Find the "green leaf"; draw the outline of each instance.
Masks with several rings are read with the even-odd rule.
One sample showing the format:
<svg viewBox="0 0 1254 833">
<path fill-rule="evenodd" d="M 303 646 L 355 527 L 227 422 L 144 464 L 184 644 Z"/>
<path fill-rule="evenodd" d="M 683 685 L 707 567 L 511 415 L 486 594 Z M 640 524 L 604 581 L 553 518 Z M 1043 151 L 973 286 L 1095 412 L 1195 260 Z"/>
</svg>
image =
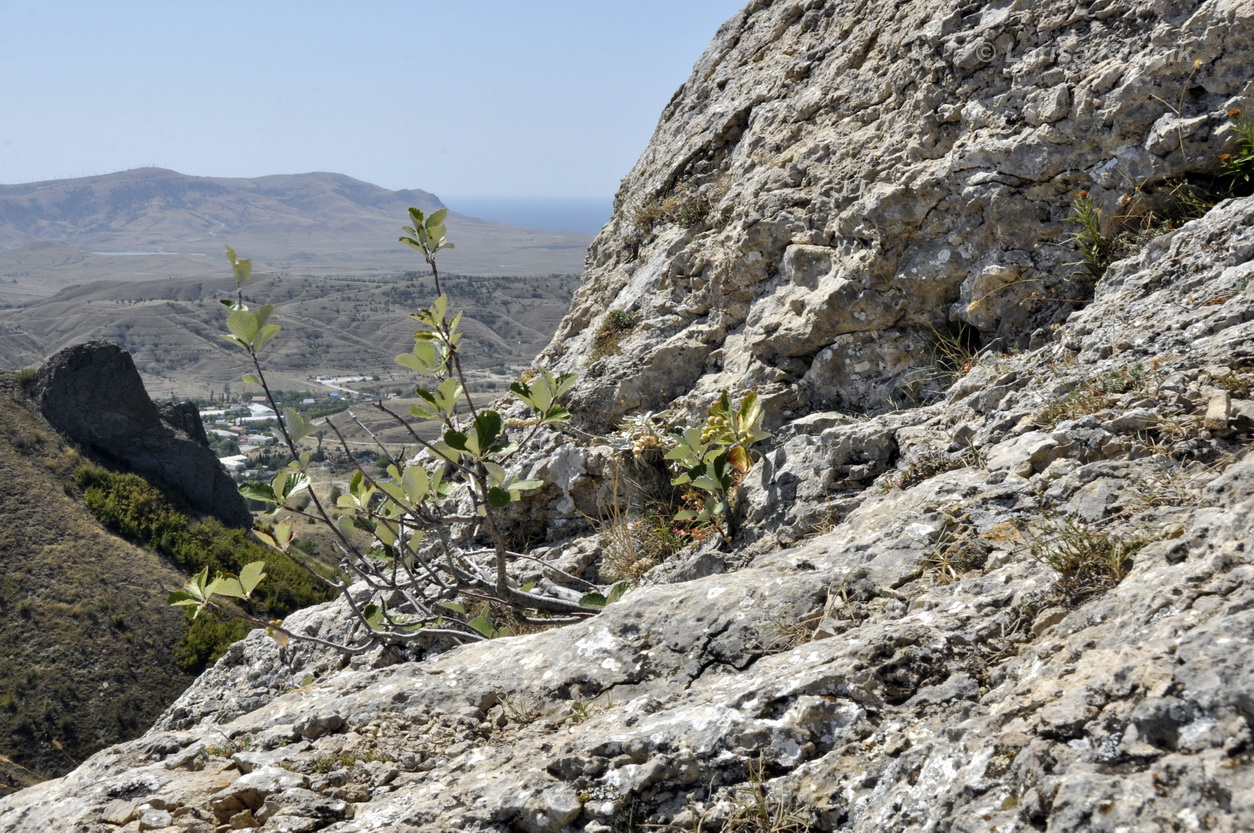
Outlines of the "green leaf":
<svg viewBox="0 0 1254 833">
<path fill-rule="evenodd" d="M 438 386 L 437 393 L 441 410 L 447 415 L 452 416 L 457 404 L 463 393 L 463 388 L 459 380 L 454 379 L 447 379 Z"/>
<path fill-rule="evenodd" d="M 293 537 L 290 523 L 279 523 L 273 528 L 262 526 L 253 527 L 254 534 L 265 544 L 280 551 L 286 552 L 290 546 Z"/>
<path fill-rule="evenodd" d="M 246 564 L 239 574 L 239 581 L 244 591 L 246 599 L 262 580 L 267 576 L 264 571 L 265 563 L 262 559 Z"/>
<path fill-rule="evenodd" d="M 219 573 L 209 586 L 207 592 L 208 596 L 219 595 L 243 599 L 245 595 L 244 591 L 239 581 L 236 577 Z"/>
<path fill-rule="evenodd" d="M 270 324 L 264 327 L 260 330 L 254 341 L 254 350 L 259 353 L 270 340 L 279 333 L 281 328 L 277 325 Z"/>
<path fill-rule="evenodd" d="M 409 409 L 409 414 L 419 419 L 437 419 L 440 415 L 438 409 L 416 404 Z M 415 391 L 417 395 L 432 403 L 435 401 L 433 396 L 427 390 L 419 388 Z"/>
<path fill-rule="evenodd" d="M 226 247 L 226 255 L 232 266 L 234 276 L 238 285 L 242 286 L 250 279 L 252 266 L 251 259 L 239 259 L 234 250 L 230 247 Z"/>
<path fill-rule="evenodd" d="M 241 344 L 255 355 L 280 329 L 275 325 L 266 326 L 266 322 L 275 309 L 274 305 L 267 305 L 255 310 L 238 309 L 229 316 L 227 326 L 236 343 Z"/>
<path fill-rule="evenodd" d="M 513 498 L 509 490 L 498 487 L 492 487 L 488 493 L 488 500 L 491 506 L 498 509 L 502 509 L 508 506 Z"/>
<path fill-rule="evenodd" d="M 384 546 L 390 548 L 394 546 L 397 540 L 397 536 L 391 524 L 380 522 L 375 529 L 375 536 Z"/>
<path fill-rule="evenodd" d="M 482 464 L 488 476 L 489 483 L 494 486 L 505 487 L 508 477 L 508 475 L 504 467 L 497 463 L 485 459 Z"/>
<path fill-rule="evenodd" d="M 302 472 L 289 470 L 277 473 L 272 480 L 271 485 L 276 501 L 282 503 L 296 494 L 309 488 L 311 484 L 310 478 Z"/>
<path fill-rule="evenodd" d="M 467 611 L 463 605 L 459 603 L 451 601 L 441 601 L 436 604 L 443 608 L 462 615 L 465 615 Z"/>
<path fill-rule="evenodd" d="M 493 410 L 485 410 L 479 412 L 474 421 L 474 425 L 479 449 L 484 450 L 490 450 L 503 429 L 503 421 L 499 413 Z"/>
<path fill-rule="evenodd" d="M 400 480 L 402 486 L 410 501 L 415 504 L 420 503 L 428 497 L 431 485 L 430 477 L 427 471 L 419 466 L 410 466 L 405 471 Z"/>
<path fill-rule="evenodd" d="M 245 482 L 239 486 L 239 492 L 246 498 L 257 500 L 270 503 L 278 503 L 279 499 L 271 485 L 260 481 Z"/>
<path fill-rule="evenodd" d="M 187 581 L 182 589 L 171 593 L 167 599 L 167 603 L 174 606 L 183 606 L 189 619 L 195 619 L 208 603 L 208 595 L 206 591 L 206 584 L 208 580 L 208 567 L 206 567 Z"/>
<path fill-rule="evenodd" d="M 363 618 L 371 629 L 377 631 L 382 631 L 388 626 L 385 617 L 385 611 L 380 605 L 372 603 L 365 606 L 362 611 Z"/>
<path fill-rule="evenodd" d="M 402 366 L 421 373 L 430 375 L 442 370 L 446 364 L 444 352 L 438 345 L 427 339 L 418 338 L 416 333 L 416 339 L 412 352 L 396 356 L 396 362 Z M 430 336 L 425 333 L 421 335 Z"/>
<path fill-rule="evenodd" d="M 738 414 L 742 424 L 746 428 L 757 428 L 760 424 L 763 415 L 758 395 L 756 391 L 751 391 L 743 398 Z"/>
<path fill-rule="evenodd" d="M 619 581 L 611 587 L 606 601 L 607 605 L 619 601 L 622 597 L 635 588 L 634 584 L 628 581 Z"/>
<path fill-rule="evenodd" d="M 468 622 L 468 625 L 483 635 L 491 639 L 501 635 L 501 631 L 494 627 L 486 612 L 478 616 Z"/>
<path fill-rule="evenodd" d="M 250 346 L 252 341 L 259 329 L 255 312 L 244 309 L 238 309 L 230 315 L 227 322 L 228 330 L 241 342 Z"/>
<path fill-rule="evenodd" d="M 602 610 L 608 603 L 606 597 L 598 592 L 594 591 L 586 594 L 580 598 L 578 603 L 580 607 L 592 610 Z"/>
<path fill-rule="evenodd" d="M 315 433 L 318 427 L 302 413 L 286 407 L 283 412 L 283 420 L 288 433 L 291 437 L 293 442 L 297 442 Z"/>
<path fill-rule="evenodd" d="M 713 492 L 721 490 L 721 483 L 708 475 L 703 475 L 691 479 L 691 482 L 694 487 L 707 491 Z"/>
<path fill-rule="evenodd" d="M 570 420 L 570 412 L 563 406 L 559 404 L 552 404 L 544 418 L 544 424 L 566 422 Z"/>
<path fill-rule="evenodd" d="M 185 590 L 179 590 L 171 592 L 167 598 L 167 604 L 174 606 L 196 606 L 200 605 L 202 600 L 198 599 Z"/>
</svg>

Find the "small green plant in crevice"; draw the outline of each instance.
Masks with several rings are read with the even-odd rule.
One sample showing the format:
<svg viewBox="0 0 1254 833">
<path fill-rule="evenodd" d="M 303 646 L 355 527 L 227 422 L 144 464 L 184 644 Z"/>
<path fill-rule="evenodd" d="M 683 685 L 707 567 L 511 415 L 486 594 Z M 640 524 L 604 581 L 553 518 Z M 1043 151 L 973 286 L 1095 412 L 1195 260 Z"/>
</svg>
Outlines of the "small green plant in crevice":
<svg viewBox="0 0 1254 833">
<path fill-rule="evenodd" d="M 395 757 L 391 754 L 374 749 L 367 749 L 315 757 L 310 762 L 310 767 L 314 773 L 325 774 L 342 769 L 347 770 L 351 769 L 359 763 L 367 763 L 376 762 L 391 763 L 395 761 Z"/>
<path fill-rule="evenodd" d="M 521 726 L 531 725 L 543 715 L 542 707 L 536 702 L 521 696 L 512 695 L 502 691 L 496 693 L 496 700 L 501 709 L 503 715 L 508 722 Z"/>
<path fill-rule="evenodd" d="M 1211 384 L 1239 399 L 1248 399 L 1254 397 L 1254 375 L 1247 372 L 1232 371 L 1226 374 L 1213 378 Z"/>
<path fill-rule="evenodd" d="M 646 488 L 628 479 L 624 473 L 625 464 L 617 460 L 610 470 L 608 496 L 604 502 L 598 502 L 598 517 L 585 516 L 597 531 L 601 545 L 600 573 L 604 578 L 613 581 L 638 582 L 650 569 L 662 563 L 691 542 L 692 537 L 687 528 L 672 522 L 673 507 L 668 507 L 661 499 L 651 496 Z M 656 446 L 652 442 L 639 445 L 630 438 L 621 438 L 616 447 L 639 450 L 638 456 L 656 455 L 660 461 L 661 450 L 669 447 L 658 437 Z"/>
<path fill-rule="evenodd" d="M 568 713 L 559 721 L 575 725 L 582 724 L 594 716 L 611 710 L 614 704 L 612 698 L 604 692 L 592 698 L 576 698 L 571 701 Z"/>
<path fill-rule="evenodd" d="M 779 616 L 774 619 L 768 631 L 768 637 L 760 642 L 761 649 L 768 654 L 785 652 L 812 641 L 820 625 L 828 613 L 824 610 L 811 611 L 800 619 L 793 620 Z"/>
<path fill-rule="evenodd" d="M 969 525 L 961 524 L 957 528 L 949 527 L 940 536 L 930 552 L 923 560 L 924 570 L 932 576 L 936 584 L 943 585 L 959 580 L 963 574 L 983 569 L 987 561 L 990 547 L 976 536 Z"/>
<path fill-rule="evenodd" d="M 237 753 L 249 751 L 253 748 L 254 738 L 250 735 L 247 734 L 234 738 L 223 735 L 225 743 L 219 746 L 209 746 L 204 750 L 208 756 L 228 758 Z"/>
<path fill-rule="evenodd" d="M 674 440 L 671 425 L 671 415 L 669 411 L 649 412 L 625 415 L 618 430 L 608 437 L 611 447 L 623 451 L 627 451 L 637 458 L 644 458 L 655 452 L 663 454 L 673 446 Z"/>
<path fill-rule="evenodd" d="M 1047 404 L 1033 417 L 1033 422 L 1038 428 L 1052 429 L 1062 422 L 1098 412 L 1109 405 L 1108 400 L 1088 387 L 1080 387 Z"/>
<path fill-rule="evenodd" d="M 1150 541 L 1144 537 L 1124 538 L 1071 519 L 1065 519 L 1040 528 L 1029 540 L 1029 552 L 1032 558 L 1049 567 L 1057 574 L 1057 588 L 1066 603 L 1073 607 L 1107 591 L 1125 578 L 1131 569 L 1134 555 Z"/>
<path fill-rule="evenodd" d="M 1086 190 L 1081 190 L 1075 199 L 1072 206 L 1073 213 L 1065 221 L 1077 224 L 1080 228 L 1070 237 L 1069 242 L 1079 250 L 1080 259 L 1071 265 L 1081 267 L 1085 283 L 1095 285 L 1105 273 L 1110 264 L 1114 262 L 1114 240 L 1104 232 L 1104 212 Z"/>
<path fill-rule="evenodd" d="M 734 504 L 739 486 L 753 464 L 751 447 L 771 435 L 762 428 L 763 412 L 756 392 L 748 392 L 736 407 L 725 389 L 701 425 L 687 428 L 674 433 L 675 445 L 664 457 L 672 463 L 675 473 L 671 484 L 687 488 L 695 505 L 681 510 L 675 515 L 675 520 L 713 525 L 727 542 L 736 534 Z"/>
<path fill-rule="evenodd" d="M 601 324 L 594 334 L 588 361 L 590 363 L 605 357 L 619 354 L 621 350 L 621 340 L 634 326 L 636 322 L 636 314 L 628 310 L 611 310 L 604 317 Z"/>
<path fill-rule="evenodd" d="M 1138 362 L 1111 371 L 1099 377 L 1090 384 L 1091 389 L 1095 392 L 1103 394 L 1116 395 L 1139 389 L 1145 385 L 1147 380 L 1146 369 L 1142 363 Z"/>
<path fill-rule="evenodd" d="M 972 370 L 978 361 L 980 353 L 979 344 L 980 338 L 978 330 L 964 323 L 960 323 L 950 329 L 931 328 L 931 360 L 937 374 L 945 383 L 946 388 Z"/>
<path fill-rule="evenodd" d="M 1113 397 L 1134 391 L 1145 389 L 1150 382 L 1150 377 L 1144 365 L 1138 362 L 1109 372 L 1085 382 L 1063 396 L 1048 403 L 1034 415 L 1033 422 L 1038 428 L 1052 429 L 1062 422 L 1075 419 L 1098 412 L 1115 404 Z"/>
<path fill-rule="evenodd" d="M 622 515 L 602 526 L 601 539 L 604 546 L 602 557 L 602 571 L 606 578 L 615 581 L 638 581 L 652 568 L 666 561 L 693 540 L 686 530 L 671 524 L 670 519 L 653 510 L 646 510 L 632 516 Z"/>
<path fill-rule="evenodd" d="M 34 368 L 25 368 L 15 372 L 14 377 L 17 384 L 24 389 L 29 389 L 38 378 L 38 370 Z"/>
<path fill-rule="evenodd" d="M 1251 195 L 1254 191 L 1254 122 L 1235 109 L 1227 112 L 1233 123 L 1234 139 L 1228 151 L 1219 155 L 1219 173 L 1187 173 L 1151 183 L 1143 183 L 1118 199 L 1116 210 L 1108 215 L 1087 191 L 1080 191 L 1072 205 L 1072 215 L 1065 219 L 1079 227 L 1068 239 L 1079 251 L 1078 267 L 1082 286 L 1090 292 L 1112 263 L 1137 252 L 1151 239 L 1202 216 L 1224 199 Z"/>
<path fill-rule="evenodd" d="M 1221 167 L 1220 177 L 1231 193 L 1237 196 L 1248 195 L 1254 188 L 1254 120 L 1244 117 L 1238 109 L 1232 109 L 1227 113 L 1233 122 L 1233 129 L 1236 135 L 1232 148 L 1227 152 L 1220 155 Z"/>
</svg>

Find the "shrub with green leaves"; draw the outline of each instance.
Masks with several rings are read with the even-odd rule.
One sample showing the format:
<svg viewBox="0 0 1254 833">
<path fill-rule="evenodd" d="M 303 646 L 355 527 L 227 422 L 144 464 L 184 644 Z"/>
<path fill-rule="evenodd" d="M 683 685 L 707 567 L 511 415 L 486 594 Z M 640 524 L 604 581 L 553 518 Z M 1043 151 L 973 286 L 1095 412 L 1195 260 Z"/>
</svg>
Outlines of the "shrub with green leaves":
<svg viewBox="0 0 1254 833">
<path fill-rule="evenodd" d="M 701 424 L 674 433 L 675 445 L 664 456 L 676 469 L 672 485 L 689 486 L 696 498 L 694 507 L 681 510 L 675 520 L 713 524 L 726 538 L 734 535 L 734 513 L 730 512 L 738 487 L 753 464 L 750 447 L 771 435 L 762 428 L 763 412 L 756 392 L 747 393 L 737 408 L 731 401 L 728 392 L 724 390 Z"/>
<path fill-rule="evenodd" d="M 426 215 L 414 207 L 401 241 L 422 253 L 432 272 L 437 298 L 411 316 L 417 324 L 412 350 L 395 361 L 426 380 L 414 390 L 419 401 L 406 416 L 420 421 L 438 420 L 444 433 L 432 441 L 420 435 L 406 418 L 379 402 L 372 405 L 403 428 L 423 452 L 411 460 L 396 459 L 381 445 L 386 476 L 373 476 L 359 467 L 332 507 L 310 489 L 310 453 L 300 451 L 297 444 L 320 429 L 307 417 L 291 409 L 281 411 L 276 431 L 294 461 L 268 481 L 244 484 L 242 494 L 270 506 L 270 516 L 287 513 L 287 519 L 254 529 L 260 540 L 303 566 L 302 552 L 294 546 L 293 516 L 323 524 L 331 531 L 347 580 L 318 577 L 330 588 L 340 593 L 363 628 L 355 643 L 337 644 L 287 631 L 279 624 L 262 622 L 280 642 L 303 638 L 355 654 L 380 642 L 397 643 L 441 637 L 461 641 L 490 638 L 508 633 L 484 609 L 503 608 L 512 623 L 529 627 L 567 623 L 592 614 L 591 609 L 614 600 L 623 590 L 601 597 L 595 586 L 546 565 L 543 586 L 518 581 L 511 572 L 512 563 L 536 560 L 509 548 L 503 511 L 544 484 L 511 471 L 511 463 L 541 429 L 570 419 L 560 400 L 576 377 L 543 370 L 511 385 L 511 392 L 528 416 L 510 421 L 472 398 L 460 358 L 462 314 L 451 311 L 440 284 L 437 253 L 453 246 L 446 240 L 445 209 Z M 251 276 L 251 263 L 226 250 L 236 279 L 236 297 L 224 302 L 229 311 L 227 339 L 247 355 L 254 370 L 242 380 L 261 389 L 279 413 L 262 368 L 261 354 L 281 330 L 272 322 L 275 306 L 249 307 L 243 291 Z M 199 574 L 169 600 L 195 617 L 207 610 L 223 610 L 222 598 L 249 600 L 262 584 L 261 570 L 250 563 L 235 573 Z M 323 424 L 349 449 L 333 417 Z M 362 583 L 372 591 L 368 600 L 348 588 Z M 351 408 L 343 416 L 357 420 Z"/>
</svg>

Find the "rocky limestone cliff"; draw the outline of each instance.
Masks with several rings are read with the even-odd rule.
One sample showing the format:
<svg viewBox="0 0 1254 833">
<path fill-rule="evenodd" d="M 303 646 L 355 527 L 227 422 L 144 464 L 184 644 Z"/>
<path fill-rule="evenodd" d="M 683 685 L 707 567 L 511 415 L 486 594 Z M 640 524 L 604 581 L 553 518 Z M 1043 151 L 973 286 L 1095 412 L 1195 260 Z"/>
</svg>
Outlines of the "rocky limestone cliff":
<svg viewBox="0 0 1254 833">
<path fill-rule="evenodd" d="M 622 354 L 591 363 L 575 404 L 587 425 L 606 429 L 629 410 L 666 408 L 677 395 L 701 404 L 723 388 L 768 392 L 776 425 L 811 410 L 878 411 L 907 404 L 931 387 L 926 373 L 933 333 L 964 324 L 977 344 L 1027 348 L 1034 332 L 1067 316 L 1077 290 L 1065 280 L 1076 257 L 1065 221 L 1077 192 L 1085 188 L 1109 210 L 1129 193 L 1187 172 L 1213 172 L 1231 132 L 1227 109 L 1250 106 L 1254 16 L 1249 2 L 959 3 L 755 2 L 724 26 L 665 110 L 652 140 L 618 192 L 616 214 L 590 250 L 586 276 L 547 356 L 561 368 L 583 370 L 600 317 L 610 308 L 637 312 L 638 327 L 622 340 Z"/>
<path fill-rule="evenodd" d="M 52 426 L 90 453 L 147 477 L 155 478 L 178 492 L 194 510 L 214 516 L 235 527 L 251 526 L 251 517 L 242 496 L 209 447 L 203 426 L 193 405 L 165 403 L 158 407 L 150 400 L 129 353 L 109 341 L 92 341 L 70 346 L 51 357 L 40 369 L 33 391 L 40 410 Z"/>
<path fill-rule="evenodd" d="M 595 575 L 606 544 L 574 521 L 607 493 L 600 475 L 625 457 L 594 434 L 634 408 L 700 408 L 720 387 L 765 389 L 775 434 L 742 490 L 743 533 L 732 551 L 684 552 L 595 619 L 561 630 L 489 641 L 409 663 L 376 653 L 348 662 L 302 645 L 283 650 L 259 633 L 236 645 L 140 739 L 99 753 L 70 775 L 0 800 L 0 830 L 592 831 L 748 829 L 756 806 L 776 815 L 776 831 L 1137 831 L 1254 829 L 1254 589 L 1254 456 L 1254 197 L 1230 200 L 1114 263 L 1088 303 L 1076 303 L 1065 222 L 1075 190 L 1087 187 L 1110 207 L 1142 179 L 1203 171 L 1225 143 L 1227 108 L 1254 110 L 1254 4 L 1244 2 L 870 5 L 756 0 L 724 27 L 666 111 L 654 141 L 625 183 L 618 212 L 592 252 L 584 286 L 548 357 L 588 374 L 577 390 L 576 427 L 533 466 L 551 481 L 547 556 Z M 970 368 L 930 369 L 928 338 L 960 321 L 972 328 Z M 590 360 L 598 320 L 611 308 L 638 312 L 618 354 Z M 287 625 L 332 635 L 348 626 L 338 603 L 292 616 Z"/>
</svg>

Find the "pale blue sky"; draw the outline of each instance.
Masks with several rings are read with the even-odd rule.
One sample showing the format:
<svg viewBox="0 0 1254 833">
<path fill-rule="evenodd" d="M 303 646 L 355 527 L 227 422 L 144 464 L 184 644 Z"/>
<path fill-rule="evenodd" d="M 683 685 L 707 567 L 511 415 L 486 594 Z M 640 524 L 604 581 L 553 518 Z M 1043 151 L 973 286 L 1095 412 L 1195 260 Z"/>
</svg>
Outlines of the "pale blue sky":
<svg viewBox="0 0 1254 833">
<path fill-rule="evenodd" d="M 445 2 L 234 0 L 195 3 L 182 0 L 0 0 L 0 184 L 83 176 L 157 164 L 192 176 L 250 176 L 332 170 L 392 189 L 419 188 L 442 194 L 519 196 L 609 197 L 647 144 L 660 112 L 722 23 L 737 12 L 744 0 L 449 0 Z"/>
</svg>

